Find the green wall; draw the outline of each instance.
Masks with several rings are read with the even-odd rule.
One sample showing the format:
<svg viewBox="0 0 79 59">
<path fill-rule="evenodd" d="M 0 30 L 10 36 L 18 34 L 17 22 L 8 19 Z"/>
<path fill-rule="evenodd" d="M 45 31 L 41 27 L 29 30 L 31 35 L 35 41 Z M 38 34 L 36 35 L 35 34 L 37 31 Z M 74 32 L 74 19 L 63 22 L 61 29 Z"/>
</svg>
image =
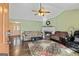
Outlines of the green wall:
<svg viewBox="0 0 79 59">
<path fill-rule="evenodd" d="M 71 28 L 75 28 L 73 29 L 75 30 L 79 29 L 79 10 L 68 10 L 70 11 L 65 11 L 56 17 L 54 19 L 50 20 L 53 26 L 55 26 L 57 31 L 70 31 Z"/>
<path fill-rule="evenodd" d="M 24 31 L 41 31 L 42 27 L 42 22 L 40 21 L 26 20 L 18 19 L 11 19 L 14 21 L 21 22 L 21 30 Z"/>
<path fill-rule="evenodd" d="M 23 22 L 22 23 L 22 31 L 41 31 L 42 23 L 43 22 L 35 21 L 25 21 Z"/>
</svg>

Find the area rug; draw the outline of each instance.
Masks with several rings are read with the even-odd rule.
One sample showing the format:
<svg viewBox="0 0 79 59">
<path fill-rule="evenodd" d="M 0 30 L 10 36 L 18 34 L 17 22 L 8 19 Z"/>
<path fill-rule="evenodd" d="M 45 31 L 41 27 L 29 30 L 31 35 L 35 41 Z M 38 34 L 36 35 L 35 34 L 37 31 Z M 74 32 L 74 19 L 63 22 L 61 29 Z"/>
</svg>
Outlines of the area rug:
<svg viewBox="0 0 79 59">
<path fill-rule="evenodd" d="M 70 49 L 61 44 L 57 43 L 53 41 L 47 40 L 41 40 L 37 41 L 28 43 L 29 48 L 32 56 L 70 56 L 79 55 L 78 53 L 76 53 Z"/>
</svg>

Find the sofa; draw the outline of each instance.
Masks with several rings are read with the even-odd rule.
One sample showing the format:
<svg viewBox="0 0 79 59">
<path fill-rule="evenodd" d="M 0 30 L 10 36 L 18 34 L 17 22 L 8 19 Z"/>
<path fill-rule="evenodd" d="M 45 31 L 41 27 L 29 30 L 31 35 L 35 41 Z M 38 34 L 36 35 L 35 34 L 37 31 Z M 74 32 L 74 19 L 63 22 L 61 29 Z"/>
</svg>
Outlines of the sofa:
<svg viewBox="0 0 79 59">
<path fill-rule="evenodd" d="M 24 31 L 22 34 L 24 42 L 25 41 L 30 40 L 34 37 L 42 37 L 42 32 L 40 31 Z"/>
<path fill-rule="evenodd" d="M 50 39 L 58 42 L 61 43 L 65 44 L 66 41 L 69 36 L 68 33 L 69 32 L 57 31 L 56 30 L 55 34 L 51 34 Z"/>
<path fill-rule="evenodd" d="M 70 38 L 67 32 L 56 31 L 55 34 L 51 35 L 51 40 L 55 41 L 56 42 L 60 43 L 74 51 L 79 53 L 79 31 L 75 31 L 74 33 L 75 34 L 70 36 Z"/>
</svg>

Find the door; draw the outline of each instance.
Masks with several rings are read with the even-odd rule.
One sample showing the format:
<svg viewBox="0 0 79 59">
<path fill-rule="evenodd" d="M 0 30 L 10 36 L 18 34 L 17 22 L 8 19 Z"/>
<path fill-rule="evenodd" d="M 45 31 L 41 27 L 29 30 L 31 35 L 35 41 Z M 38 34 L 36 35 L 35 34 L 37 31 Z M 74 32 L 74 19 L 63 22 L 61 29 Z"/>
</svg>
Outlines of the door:
<svg viewBox="0 0 79 59">
<path fill-rule="evenodd" d="M 9 11 L 8 13 L 9 9 L 9 4 L 7 3 L 0 3 L 0 55 L 9 55 L 9 48 L 8 39 L 9 41 L 7 33 L 9 29 Z"/>
</svg>

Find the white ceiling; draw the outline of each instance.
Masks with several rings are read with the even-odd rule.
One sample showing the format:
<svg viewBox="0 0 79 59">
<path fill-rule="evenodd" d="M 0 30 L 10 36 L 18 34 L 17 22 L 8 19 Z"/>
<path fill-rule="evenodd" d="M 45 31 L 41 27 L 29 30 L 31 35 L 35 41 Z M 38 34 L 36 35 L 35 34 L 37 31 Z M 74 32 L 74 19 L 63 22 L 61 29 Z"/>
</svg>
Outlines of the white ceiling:
<svg viewBox="0 0 79 59">
<path fill-rule="evenodd" d="M 31 20 L 42 21 L 43 18 L 41 16 L 37 16 L 33 15 L 36 13 L 32 12 L 32 10 L 36 10 L 39 9 L 39 3 L 10 3 L 9 6 L 9 11 L 10 19 L 18 19 Z M 48 19 L 52 18 L 58 15 L 65 10 L 78 9 L 79 9 L 79 4 L 77 3 L 42 3 L 42 6 L 46 8 L 46 10 L 50 11 L 51 13 L 46 15 L 45 18 Z"/>
</svg>

